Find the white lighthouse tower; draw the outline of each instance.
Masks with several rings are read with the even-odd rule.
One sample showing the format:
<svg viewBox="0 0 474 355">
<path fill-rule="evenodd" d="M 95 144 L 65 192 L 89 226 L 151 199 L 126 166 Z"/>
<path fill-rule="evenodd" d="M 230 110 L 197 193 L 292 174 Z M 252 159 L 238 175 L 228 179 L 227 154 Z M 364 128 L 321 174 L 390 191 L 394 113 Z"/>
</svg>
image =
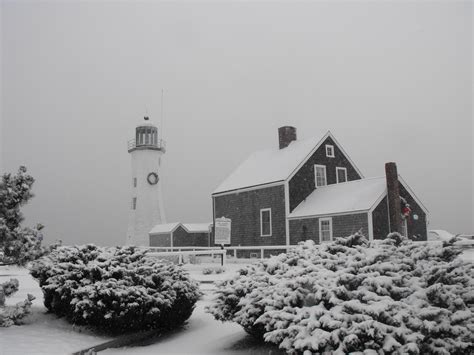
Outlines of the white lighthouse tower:
<svg viewBox="0 0 474 355">
<path fill-rule="evenodd" d="M 150 246 L 148 232 L 157 224 L 165 223 L 162 194 L 161 181 L 161 160 L 162 156 L 165 152 L 165 144 L 158 136 L 158 128 L 151 122 L 147 116 L 136 126 L 135 138 L 128 142 L 128 151 L 131 155 L 131 162 L 132 174 L 130 184 L 130 210 L 126 245 Z"/>
</svg>

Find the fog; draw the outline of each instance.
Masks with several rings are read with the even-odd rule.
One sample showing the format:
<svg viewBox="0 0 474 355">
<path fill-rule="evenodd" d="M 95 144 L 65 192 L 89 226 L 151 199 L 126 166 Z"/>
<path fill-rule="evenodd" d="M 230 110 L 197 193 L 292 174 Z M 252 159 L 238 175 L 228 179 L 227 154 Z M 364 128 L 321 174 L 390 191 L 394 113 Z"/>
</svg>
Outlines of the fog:
<svg viewBox="0 0 474 355">
<path fill-rule="evenodd" d="M 46 242 L 62 239 L 65 244 L 95 243 L 103 245 L 124 244 L 129 210 L 130 162 L 126 142 L 133 137 L 135 124 L 145 115 L 161 123 L 161 89 L 164 93 L 162 136 L 168 142 L 161 175 L 167 221 L 211 222 L 211 193 L 251 152 L 277 146 L 277 127 L 287 124 L 297 127 L 299 139 L 322 135 L 330 129 L 366 177 L 384 175 L 384 162 L 397 161 L 399 172 L 430 211 L 429 229 L 445 229 L 454 233 L 473 232 L 472 2 L 256 2 L 72 2 L 4 2 L 1 8 L 1 172 L 10 172 L 25 164 L 36 180 L 34 187 L 35 198 L 25 207 L 26 225 L 43 222 Z"/>
</svg>

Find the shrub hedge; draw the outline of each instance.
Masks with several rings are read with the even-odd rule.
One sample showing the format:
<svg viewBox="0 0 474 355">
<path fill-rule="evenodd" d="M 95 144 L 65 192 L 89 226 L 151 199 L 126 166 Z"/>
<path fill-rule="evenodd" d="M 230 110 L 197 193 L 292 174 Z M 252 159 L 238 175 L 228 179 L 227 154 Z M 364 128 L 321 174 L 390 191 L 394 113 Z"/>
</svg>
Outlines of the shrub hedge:
<svg viewBox="0 0 474 355">
<path fill-rule="evenodd" d="M 370 243 L 360 233 L 322 245 L 316 245 L 311 241 L 301 243 L 296 249 L 244 268 L 233 278 L 219 283 L 216 298 L 208 310 L 218 320 L 236 322 L 251 334 L 278 345 L 290 353 L 326 353 L 344 354 L 353 352 L 399 354 L 474 354 L 474 274 L 473 263 L 459 259 L 460 251 L 453 247 L 453 240 L 441 246 L 409 241 L 398 234 L 391 234 L 384 240 Z"/>
<path fill-rule="evenodd" d="M 30 268 L 31 275 L 38 280 L 44 294 L 44 303 L 47 309 L 59 316 L 64 317 L 74 324 L 94 326 L 110 333 L 122 333 L 131 331 L 155 329 L 171 329 L 180 325 L 189 318 L 200 295 L 197 283 L 191 280 L 181 268 L 173 264 L 147 257 L 145 251 L 140 251 L 134 247 L 101 248 L 94 245 L 76 247 L 59 247 L 50 254 L 33 263 Z"/>
</svg>

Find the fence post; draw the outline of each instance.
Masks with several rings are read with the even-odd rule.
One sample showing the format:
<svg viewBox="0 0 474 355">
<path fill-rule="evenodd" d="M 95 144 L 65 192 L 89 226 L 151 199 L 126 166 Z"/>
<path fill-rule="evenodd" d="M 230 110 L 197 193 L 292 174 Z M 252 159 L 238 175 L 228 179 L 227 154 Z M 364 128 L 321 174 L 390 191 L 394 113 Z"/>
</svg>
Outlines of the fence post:
<svg viewBox="0 0 474 355">
<path fill-rule="evenodd" d="M 225 266 L 226 264 L 226 250 L 223 250 L 222 257 L 222 265 L 220 266 Z"/>
<path fill-rule="evenodd" d="M 234 258 L 237 258 L 237 249 L 234 249 Z"/>
<path fill-rule="evenodd" d="M 224 252 L 222 252 L 221 255 L 221 266 L 224 266 Z M 221 250 L 224 251 L 224 246 L 225 245 L 221 244 Z"/>
<path fill-rule="evenodd" d="M 264 257 L 264 250 L 265 249 L 261 248 L 261 258 L 263 261 Z"/>
</svg>

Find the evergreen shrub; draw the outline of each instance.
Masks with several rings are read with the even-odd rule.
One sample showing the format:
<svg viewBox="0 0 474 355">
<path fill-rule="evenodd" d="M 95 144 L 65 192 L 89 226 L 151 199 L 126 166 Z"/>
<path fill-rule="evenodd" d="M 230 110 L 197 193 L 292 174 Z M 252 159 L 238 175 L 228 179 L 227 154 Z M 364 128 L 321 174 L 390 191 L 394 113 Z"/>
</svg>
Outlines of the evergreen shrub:
<svg viewBox="0 0 474 355">
<path fill-rule="evenodd" d="M 296 249 L 243 268 L 234 278 L 217 283 L 217 294 L 213 304 L 206 309 L 218 320 L 237 322 L 249 333 L 276 345 L 290 353 L 328 353 L 343 354 L 357 352 L 387 354 L 474 354 L 474 276 L 473 263 L 464 261 L 457 256 L 462 252 L 453 246 L 454 240 L 445 242 L 442 246 L 410 241 L 394 232 L 384 240 L 370 243 L 364 236 L 357 234 L 318 246 L 311 241 L 302 242 Z"/>
<path fill-rule="evenodd" d="M 146 256 L 146 252 L 139 250 L 134 247 L 101 248 L 94 245 L 87 245 L 78 247 L 59 247 L 50 254 L 34 262 L 30 268 L 31 275 L 38 280 L 44 294 L 44 303 L 48 310 L 67 319 L 74 324 L 94 326 L 107 332 L 116 333 L 154 329 L 172 329 L 182 324 L 189 318 L 200 295 L 197 283 L 191 280 L 187 274 L 180 267 L 168 262 L 154 259 Z"/>
</svg>

